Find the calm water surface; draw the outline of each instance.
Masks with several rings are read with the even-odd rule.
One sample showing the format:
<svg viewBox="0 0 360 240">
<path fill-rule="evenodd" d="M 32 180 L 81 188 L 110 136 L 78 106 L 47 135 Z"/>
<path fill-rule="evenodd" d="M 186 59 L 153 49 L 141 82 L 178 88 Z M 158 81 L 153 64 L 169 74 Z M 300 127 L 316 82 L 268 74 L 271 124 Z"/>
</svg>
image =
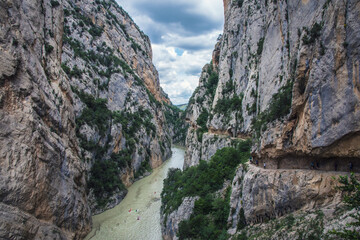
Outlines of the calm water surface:
<svg viewBox="0 0 360 240">
<path fill-rule="evenodd" d="M 184 160 L 184 149 L 177 147 L 172 148 L 173 156 L 160 167 L 154 170 L 150 176 L 136 182 L 128 189 L 128 193 L 124 200 L 116 207 L 93 217 L 93 229 L 89 235 L 84 239 L 88 240 L 154 240 L 158 240 L 162 239 L 161 235 L 160 218 L 160 207 L 161 205 L 160 196 L 163 186 L 163 180 L 166 178 L 169 168 L 182 168 Z"/>
</svg>

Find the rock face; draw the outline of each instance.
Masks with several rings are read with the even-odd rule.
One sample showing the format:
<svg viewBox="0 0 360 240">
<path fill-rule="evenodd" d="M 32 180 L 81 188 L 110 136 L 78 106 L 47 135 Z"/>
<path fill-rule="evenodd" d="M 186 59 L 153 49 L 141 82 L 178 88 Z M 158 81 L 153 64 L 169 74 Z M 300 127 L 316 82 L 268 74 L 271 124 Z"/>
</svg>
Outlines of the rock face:
<svg viewBox="0 0 360 240">
<path fill-rule="evenodd" d="M 63 74 L 59 74 L 61 62 L 61 45 L 63 12 L 61 7 L 51 8 L 50 1 L 3 1 L 0 8 L 2 29 L 0 39 L 1 71 L 0 110 L 0 156 L 1 198 L 0 239 L 43 239 L 47 236 L 52 236 L 56 239 L 79 239 L 85 236 L 91 226 L 91 215 L 86 196 L 86 169 L 79 157 L 79 150 L 75 128 L 75 116 L 72 103 L 74 97 L 67 79 Z M 54 45 L 51 54 L 46 48 L 48 40 Z M 57 108 L 58 98 L 62 98 L 62 106 Z M 52 31 L 53 37 L 46 37 L 48 29 Z"/>
<path fill-rule="evenodd" d="M 337 173 L 324 171 L 348 171 L 351 162 L 353 171 L 360 172 L 360 107 L 359 81 L 360 41 L 359 23 L 360 7 L 359 1 L 351 0 L 345 2 L 336 0 L 306 1 L 250 1 L 244 0 L 230 1 L 224 0 L 225 14 L 224 34 L 215 47 L 211 64 L 204 67 L 199 83 L 189 103 L 186 118 L 190 125 L 186 140 L 186 154 L 184 168 L 197 165 L 200 159 L 208 160 L 217 150 L 226 146 L 234 146 L 237 140 L 253 138 L 252 157 L 262 166 L 265 161 L 269 170 L 262 170 L 251 166 L 248 172 L 240 170 L 235 177 L 231 201 L 232 213 L 229 217 L 230 232 L 234 233 L 240 220 L 246 223 L 257 223 L 298 210 L 327 207 L 331 208 L 340 202 L 340 194 L 333 190 L 336 185 L 332 178 Z M 309 171 L 310 164 L 315 164 L 318 171 Z M 211 81 L 212 72 L 216 73 L 217 81 Z"/>
<path fill-rule="evenodd" d="M 337 177 L 342 174 L 334 172 L 320 172 L 309 170 L 265 170 L 251 165 L 245 170 L 240 167 L 234 179 L 230 204 L 233 214 L 230 216 L 228 221 L 232 223 L 232 228 L 236 228 L 239 222 L 245 219 L 241 219 L 240 212 L 244 213 L 247 224 L 261 223 L 271 219 L 280 217 L 286 214 L 299 210 L 310 210 L 329 205 L 335 206 L 341 202 L 341 192 L 335 189 L 338 184 Z"/>
<path fill-rule="evenodd" d="M 266 223 L 251 225 L 243 229 L 239 235 L 243 238 L 256 236 L 256 239 L 263 240 L 294 239 L 318 239 L 335 240 L 339 239 L 339 236 L 335 236 L 329 232 L 335 229 L 341 231 L 348 224 L 355 220 L 350 216 L 355 213 L 355 209 L 347 212 L 343 205 L 337 205 L 339 206 L 326 207 L 314 210 L 299 211 L 273 220 Z"/>
<path fill-rule="evenodd" d="M 172 142 L 181 146 L 185 146 L 185 143 L 187 131 L 189 127 L 189 125 L 185 120 L 185 112 L 181 110 L 177 107 L 173 105 L 171 105 L 165 104 L 165 116 L 168 127 L 172 138 Z"/>
<path fill-rule="evenodd" d="M 118 204 L 126 193 L 124 185 L 128 186 L 137 178 L 159 165 L 170 156 L 171 138 L 164 114 L 164 103 L 171 103 L 160 89 L 158 74 L 151 61 L 152 53 L 149 39 L 136 25 L 125 11 L 114 1 L 74 1 L 70 0 L 50 1 L 41 1 L 16 0 L 0 2 L 1 19 L 0 44 L 0 196 L 0 239 L 82 239 L 91 229 L 91 214 Z M 99 178 L 106 179 L 102 183 Z"/>
<path fill-rule="evenodd" d="M 161 215 L 161 222 L 163 239 L 166 240 L 175 239 L 177 240 L 178 238 L 176 234 L 179 228 L 179 224 L 181 221 L 189 219 L 193 211 L 195 205 L 195 201 L 199 198 L 197 197 L 185 197 L 182 203 L 177 210 L 171 213 L 165 218 L 164 219 L 164 215 Z"/>
<path fill-rule="evenodd" d="M 62 68 L 69 78 L 71 88 L 76 94 L 74 101 L 74 109 L 77 119 L 77 135 L 80 140 L 81 152 L 81 157 L 88 162 L 88 169 L 91 169 L 90 180 L 90 187 L 94 190 L 91 199 L 92 211 L 97 213 L 116 205 L 123 199 L 116 196 L 111 196 L 111 192 L 119 196 L 126 196 L 121 192 L 106 191 L 106 183 L 102 183 L 101 169 L 120 168 L 122 181 L 125 186 L 130 186 L 135 179 L 150 169 L 160 166 L 162 162 L 170 156 L 171 138 L 164 114 L 165 107 L 161 102 L 170 103 L 160 87 L 158 74 L 152 62 L 152 52 L 149 39 L 137 26 L 126 12 L 113 1 L 104 1 L 100 2 L 86 1 L 79 3 L 71 1 L 66 1 L 63 5 L 65 14 L 62 60 Z M 104 165 L 92 164 L 99 160 L 108 162 Z M 100 176 L 94 179 L 91 176 Z M 112 184 L 110 178 L 108 183 Z"/>
<path fill-rule="evenodd" d="M 359 15 L 360 7 L 358 1 L 298 1 L 290 2 L 278 1 L 259 1 L 255 4 L 250 1 L 225 1 L 225 23 L 224 32 L 215 52 L 219 52 L 218 72 L 219 78 L 215 95 L 209 108 L 205 100 L 204 108 L 209 113 L 206 126 L 210 131 L 226 134 L 233 137 L 253 136 L 259 140 L 252 154 L 259 159 L 279 159 L 292 156 L 315 157 L 323 159 L 334 158 L 351 158 L 359 164 L 359 104 L 360 100 L 359 87 L 359 21 L 355 20 Z M 211 94 L 205 92 L 209 87 L 203 85 L 204 74 L 200 79 L 199 88 L 203 90 L 194 93 L 194 100 L 190 103 L 187 118 L 195 125 L 200 113 L 201 105 L 198 100 L 211 98 Z M 199 161 L 196 156 L 193 160 L 187 157 L 186 161 L 193 162 Z M 188 139 L 189 145 L 197 140 L 193 138 Z M 188 156 L 195 155 L 188 151 Z"/>
</svg>

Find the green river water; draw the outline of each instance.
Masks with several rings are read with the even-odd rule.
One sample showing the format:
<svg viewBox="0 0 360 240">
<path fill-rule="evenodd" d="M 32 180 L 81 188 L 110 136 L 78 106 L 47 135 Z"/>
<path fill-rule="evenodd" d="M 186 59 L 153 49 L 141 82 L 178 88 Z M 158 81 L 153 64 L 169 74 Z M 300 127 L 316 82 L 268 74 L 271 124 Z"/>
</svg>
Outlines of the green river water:
<svg viewBox="0 0 360 240">
<path fill-rule="evenodd" d="M 178 168 L 182 169 L 185 151 L 181 148 L 175 146 L 172 148 L 173 156 L 161 166 L 153 171 L 152 174 L 136 182 L 128 189 L 128 193 L 123 201 L 116 207 L 96 216 L 93 216 L 93 228 L 90 234 L 84 239 L 89 240 L 162 240 L 160 222 L 160 209 L 161 203 L 160 196 L 163 186 L 163 180 L 166 178 L 169 168 Z"/>
</svg>

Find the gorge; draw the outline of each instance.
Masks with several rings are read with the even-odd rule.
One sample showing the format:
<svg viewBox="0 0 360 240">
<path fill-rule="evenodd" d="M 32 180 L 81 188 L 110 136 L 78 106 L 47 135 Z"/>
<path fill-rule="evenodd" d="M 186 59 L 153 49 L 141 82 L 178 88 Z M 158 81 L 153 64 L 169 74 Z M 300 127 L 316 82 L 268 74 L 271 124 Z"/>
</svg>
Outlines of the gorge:
<svg viewBox="0 0 360 240">
<path fill-rule="evenodd" d="M 153 53 L 149 37 L 142 32 L 127 12 L 114 0 L 5 0 L 0 2 L 0 224 L 0 239 L 141 239 L 246 239 L 342 239 L 330 233 L 334 229 L 340 231 L 355 219 L 353 214 L 359 214 L 359 208 L 347 208 L 343 201 L 345 195 L 340 188 L 339 177 L 355 172 L 355 177 L 359 179 L 360 165 L 360 2 L 356 0 L 223 0 L 225 21 L 223 33 L 216 43 L 210 63 L 203 67 L 198 85 L 184 112 L 174 106 L 160 85 L 159 75 L 153 63 Z M 353 226 L 350 230 L 360 233 L 360 226 Z M 171 147 L 176 143 L 185 146 L 185 151 L 177 147 Z M 137 209 L 142 216 L 136 219 Z"/>
</svg>

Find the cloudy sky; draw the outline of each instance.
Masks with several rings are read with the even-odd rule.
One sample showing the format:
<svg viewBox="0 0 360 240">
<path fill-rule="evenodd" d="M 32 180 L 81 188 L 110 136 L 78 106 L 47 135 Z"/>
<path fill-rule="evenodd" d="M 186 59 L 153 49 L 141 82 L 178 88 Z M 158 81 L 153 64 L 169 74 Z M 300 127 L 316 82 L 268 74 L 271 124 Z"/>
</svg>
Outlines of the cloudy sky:
<svg viewBox="0 0 360 240">
<path fill-rule="evenodd" d="M 116 0 L 130 15 L 139 26 L 151 39 L 153 51 L 153 61 L 160 75 L 160 81 L 161 85 L 174 104 L 178 104 L 187 103 L 192 93 L 197 86 L 202 67 L 211 60 L 211 57 L 218 35 L 222 33 L 223 23 L 223 0 L 120 0 Z"/>
</svg>

